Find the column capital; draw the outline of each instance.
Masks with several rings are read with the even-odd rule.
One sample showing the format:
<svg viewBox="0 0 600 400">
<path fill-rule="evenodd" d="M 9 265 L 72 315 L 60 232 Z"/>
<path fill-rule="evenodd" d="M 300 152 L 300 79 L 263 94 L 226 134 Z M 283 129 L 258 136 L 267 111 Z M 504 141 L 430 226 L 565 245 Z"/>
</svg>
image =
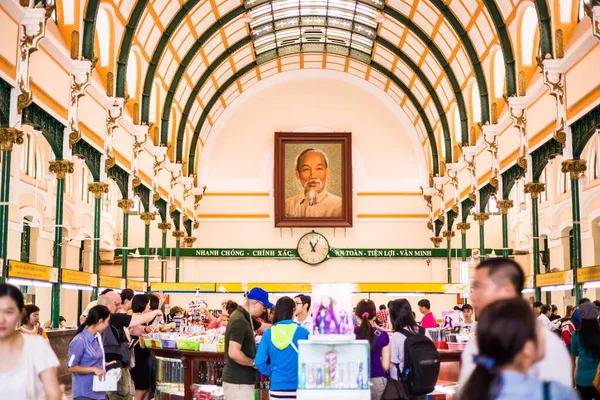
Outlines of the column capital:
<svg viewBox="0 0 600 400">
<path fill-rule="evenodd" d="M 145 212 L 140 214 L 140 218 L 144 221 L 146 225 L 150 225 L 151 221 L 153 221 L 155 218 L 155 214 L 151 212 Z"/>
<path fill-rule="evenodd" d="M 134 203 L 133 200 L 129 199 L 122 199 L 117 202 L 119 209 L 120 207 L 123 211 L 123 213 L 128 214 L 129 210 L 133 207 Z"/>
<path fill-rule="evenodd" d="M 508 214 L 509 209 L 511 209 L 514 205 L 514 204 L 513 200 L 497 200 L 497 206 L 501 211 L 502 214 Z"/>
<path fill-rule="evenodd" d="M 479 222 L 480 225 L 484 225 L 486 220 L 487 221 L 490 217 L 490 215 L 491 214 L 482 212 L 483 213 L 473 213 L 473 217 L 475 221 Z"/>
<path fill-rule="evenodd" d="M 107 183 L 101 182 L 94 182 L 88 184 L 88 190 L 93 194 L 95 199 L 99 199 L 102 198 L 102 195 L 109 192 L 109 187 Z"/>
<path fill-rule="evenodd" d="M 561 173 L 570 173 L 570 179 L 574 180 L 579 179 L 582 174 L 587 170 L 587 164 L 586 160 L 571 160 L 566 160 L 561 163 Z"/>
<path fill-rule="evenodd" d="M 74 164 L 67 160 L 54 160 L 49 162 L 49 171 L 55 174 L 57 179 L 61 180 L 65 179 L 67 173 L 74 173 Z"/>
<path fill-rule="evenodd" d="M 2 151 L 13 151 L 13 145 L 16 144 L 21 145 L 24 141 L 24 133 L 16 128 L 0 128 L 0 147 Z"/>
<path fill-rule="evenodd" d="M 455 236 L 455 231 L 450 230 L 446 230 L 442 232 L 442 236 L 448 241 L 453 237 Z"/>
<path fill-rule="evenodd" d="M 442 237 L 438 236 L 434 236 L 430 238 L 430 239 L 434 245 L 435 248 L 439 248 L 441 243 L 442 243 L 443 239 Z"/>
<path fill-rule="evenodd" d="M 173 237 L 179 242 L 181 239 L 185 237 L 185 232 L 181 230 L 176 230 L 172 232 Z"/>
<path fill-rule="evenodd" d="M 532 199 L 537 199 L 539 196 L 539 194 L 545 191 L 545 185 L 544 183 L 536 182 L 529 182 L 531 183 L 526 183 L 524 187 L 524 191 L 526 194 L 530 194 Z"/>
<path fill-rule="evenodd" d="M 198 238 L 191 236 L 186 236 L 188 237 L 184 237 L 183 239 L 186 247 L 191 248 L 196 240 Z"/>
<path fill-rule="evenodd" d="M 462 222 L 457 224 L 457 229 L 459 229 L 460 230 L 462 235 L 465 235 L 468 229 L 469 231 L 470 227 L 470 223 L 464 222 Z"/>
<path fill-rule="evenodd" d="M 158 228 L 161 229 L 162 233 L 164 234 L 168 233 L 166 232 L 172 228 L 172 224 L 168 222 L 161 222 L 159 223 L 158 224 Z"/>
</svg>

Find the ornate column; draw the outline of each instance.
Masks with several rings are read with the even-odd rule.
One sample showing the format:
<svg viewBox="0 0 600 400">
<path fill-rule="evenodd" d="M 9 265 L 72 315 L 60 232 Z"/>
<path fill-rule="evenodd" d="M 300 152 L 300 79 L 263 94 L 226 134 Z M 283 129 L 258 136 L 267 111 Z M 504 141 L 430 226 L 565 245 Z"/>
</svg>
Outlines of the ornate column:
<svg viewBox="0 0 600 400">
<path fill-rule="evenodd" d="M 93 182 L 88 185 L 88 189 L 94 196 L 94 228 L 93 251 L 93 272 L 96 276 L 96 282 L 99 282 L 99 267 L 100 257 L 99 253 L 100 235 L 101 213 L 101 203 L 103 194 L 108 193 L 109 188 L 107 183 L 100 182 Z M 94 286 L 91 299 L 96 300 L 98 296 L 98 286 Z"/>
<path fill-rule="evenodd" d="M 522 169 L 527 170 L 527 157 L 529 153 L 528 141 L 526 128 L 527 122 L 527 114 L 525 93 L 526 89 L 525 82 L 525 74 L 523 70 L 519 74 L 519 88 L 520 96 L 508 98 L 508 108 L 509 116 L 513 122 L 513 124 L 519 132 L 519 155 L 517 159 L 517 163 Z"/>
<path fill-rule="evenodd" d="M 443 240 L 443 238 L 439 236 L 434 236 L 430 238 L 430 239 L 434 245 L 435 248 L 439 248 Z"/>
<path fill-rule="evenodd" d="M 481 212 L 479 213 L 473 213 L 473 217 L 475 221 L 479 222 L 479 227 L 480 249 L 480 259 L 481 261 L 485 260 L 485 235 L 484 226 L 485 222 L 490 218 L 490 213 Z"/>
<path fill-rule="evenodd" d="M 173 231 L 173 236 L 175 237 L 176 243 L 176 282 L 179 282 L 180 278 L 180 243 L 181 239 L 185 236 L 185 232 L 180 230 L 175 230 L 177 231 Z"/>
<path fill-rule="evenodd" d="M 455 236 L 455 232 L 451 230 L 446 230 L 442 233 L 443 237 L 447 240 L 447 273 L 448 283 L 452 283 L 451 259 L 451 238 Z"/>
<path fill-rule="evenodd" d="M 71 147 L 82 138 L 82 134 L 79 128 L 79 120 L 78 113 L 79 99 L 85 95 L 85 90 L 91 83 L 92 70 L 94 69 L 97 60 L 96 57 L 93 61 L 85 60 L 80 60 L 79 43 L 79 32 L 75 30 L 71 34 L 71 59 L 72 59 L 70 75 L 71 86 L 70 91 L 70 100 L 68 108 L 69 138 L 69 146 Z"/>
<path fill-rule="evenodd" d="M 585 13 L 590 17 L 592 24 L 592 34 L 600 40 L 600 4 L 595 5 L 589 4 L 584 3 Z"/>
<path fill-rule="evenodd" d="M 167 231 L 171 229 L 172 227 L 171 223 L 166 222 L 162 222 L 158 224 L 158 228 L 162 231 L 162 251 L 161 260 L 162 258 L 161 267 L 161 282 L 165 282 L 166 274 L 165 268 L 166 262 L 165 263 L 166 258 L 167 246 Z"/>
<path fill-rule="evenodd" d="M 497 207 L 501 210 L 502 216 L 502 224 L 503 246 L 503 257 L 509 257 L 508 244 L 508 212 L 514 205 L 512 200 L 497 200 Z"/>
<path fill-rule="evenodd" d="M 53 268 L 58 269 L 58 282 L 53 284 L 52 289 L 51 321 L 53 328 L 59 328 L 60 304 L 60 288 L 62 279 L 61 274 L 62 242 L 63 214 L 64 181 L 67 173 L 74 173 L 74 164 L 66 160 L 55 160 L 49 162 L 49 172 L 56 174 L 56 194 L 55 237 L 53 247 Z"/>
<path fill-rule="evenodd" d="M 192 248 L 194 243 L 195 242 L 197 238 L 192 236 L 188 236 L 183 238 L 185 247 L 188 248 Z"/>
<path fill-rule="evenodd" d="M 568 159 L 572 157 L 572 137 L 570 129 L 567 125 L 565 94 L 565 75 L 562 64 L 562 60 L 560 58 L 556 59 L 546 59 L 542 61 L 542 74 L 544 84 L 550 89 L 549 94 L 556 98 L 556 125 L 553 131 L 553 136 L 555 140 L 562 144 L 563 148 L 563 156 Z"/>
<path fill-rule="evenodd" d="M 461 239 L 462 243 L 461 250 L 461 259 L 464 263 L 467 259 L 466 252 L 466 233 L 470 228 L 470 223 L 464 222 L 462 222 L 457 224 L 457 230 L 458 228 L 461 232 Z"/>
<path fill-rule="evenodd" d="M 534 286 L 535 300 L 540 302 L 541 296 L 541 290 L 537 286 L 536 277 L 540 272 L 539 242 L 539 232 L 538 209 L 538 200 L 539 194 L 545 190 L 545 183 L 531 182 L 524 185 L 524 192 L 530 194 L 532 199 L 532 215 L 533 237 L 533 255 L 534 277 Z"/>
<path fill-rule="evenodd" d="M 140 218 L 144 221 L 145 225 L 145 240 L 144 244 L 145 248 L 144 255 L 144 281 L 146 284 L 148 294 L 150 292 L 149 275 L 149 264 L 150 260 L 149 255 L 150 230 L 150 224 L 155 218 L 155 214 L 151 212 L 145 212 L 140 214 Z"/>
<path fill-rule="evenodd" d="M 7 278 L 8 271 L 7 254 L 8 229 L 9 213 L 10 184 L 11 164 L 11 157 L 14 144 L 22 144 L 24 141 L 23 136 L 23 132 L 13 128 L 0 128 L 0 148 L 2 152 L 2 174 L 0 192 L 0 257 L 3 261 L 2 271 L 0 271 L 0 282 L 4 282 Z"/>
<path fill-rule="evenodd" d="M 581 236 L 580 215 L 579 192 L 579 177 L 585 172 L 587 168 L 585 160 L 566 160 L 562 162 L 561 171 L 564 173 L 570 172 L 571 184 L 572 208 L 573 230 L 573 255 L 571 268 L 573 269 L 573 279 L 575 300 L 575 304 L 578 304 L 582 296 L 582 289 L 577 280 L 577 270 L 582 267 L 581 252 Z M 598 6 L 594 8 L 600 8 L 600 6 Z"/>
<path fill-rule="evenodd" d="M 133 207 L 134 203 L 132 199 L 123 199 L 118 201 L 118 207 L 122 209 L 123 213 L 123 222 L 122 245 L 122 279 L 127 279 L 128 271 L 128 234 L 129 214 L 129 210 Z"/>
</svg>

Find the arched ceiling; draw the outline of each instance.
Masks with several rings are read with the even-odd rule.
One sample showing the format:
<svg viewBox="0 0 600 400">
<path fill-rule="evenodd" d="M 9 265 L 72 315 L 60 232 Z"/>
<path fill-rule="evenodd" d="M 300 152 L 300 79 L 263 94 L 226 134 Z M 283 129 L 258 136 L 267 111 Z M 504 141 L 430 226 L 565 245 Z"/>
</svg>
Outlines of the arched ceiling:
<svg viewBox="0 0 600 400">
<path fill-rule="evenodd" d="M 468 130 L 474 119 L 465 101 L 472 81 L 477 83 L 481 113 L 477 119 L 484 123 L 490 120 L 490 86 L 481 63 L 497 45 L 501 49 L 505 64 L 506 94 L 515 94 L 515 54 L 506 21 L 514 18 L 521 0 L 343 0 L 236 0 L 135 0 L 88 0 L 84 10 L 83 55 L 89 59 L 94 58 L 95 22 L 99 7 L 107 8 L 123 28 L 115 31 L 117 63 L 111 67 L 116 76 L 116 96 L 125 97 L 128 62 L 132 51 L 139 55 L 140 97 L 143 123 L 159 123 L 161 144 L 176 144 L 176 160 L 188 162 L 188 172 L 193 174 L 198 144 L 202 145 L 218 111 L 233 102 L 232 91 L 243 92 L 245 84 L 254 79 L 243 76 L 254 74 L 256 79 L 261 79 L 261 65 L 276 60 L 278 73 L 286 70 L 283 60 L 291 54 L 299 54 L 300 67 L 304 68 L 312 54 L 319 52 L 323 68 L 329 57 L 342 58 L 344 72 L 358 71 L 365 78 L 398 99 L 398 103 L 414 123 L 420 142 L 430 147 L 432 170 L 437 173 L 439 161 L 452 162 L 452 147 L 458 136 L 463 144 L 468 142 Z M 538 15 L 541 53 L 553 55 L 550 14 L 545 0 L 534 0 Z M 459 110 L 460 134 L 452 131 L 448 119 L 455 106 Z M 150 121 L 150 109 L 156 102 L 152 93 L 160 99 L 155 121 Z M 445 154 L 438 156 L 439 140 L 444 140 Z"/>
</svg>

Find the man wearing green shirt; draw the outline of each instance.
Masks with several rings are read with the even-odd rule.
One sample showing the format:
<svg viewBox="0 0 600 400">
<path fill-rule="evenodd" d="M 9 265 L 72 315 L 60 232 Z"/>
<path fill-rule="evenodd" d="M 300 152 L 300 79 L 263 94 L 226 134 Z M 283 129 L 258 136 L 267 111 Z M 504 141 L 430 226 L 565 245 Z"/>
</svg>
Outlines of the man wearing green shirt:
<svg viewBox="0 0 600 400">
<path fill-rule="evenodd" d="M 254 387 L 256 379 L 256 371 L 254 367 L 254 361 L 256 350 L 254 331 L 264 332 L 271 324 L 261 323 L 254 319 L 264 313 L 266 309 L 272 308 L 273 304 L 269 301 L 267 292 L 261 288 L 255 287 L 248 294 L 245 304 L 231 314 L 225 333 L 225 350 L 224 354 L 225 364 L 222 377 L 225 400 L 254 400 Z"/>
</svg>

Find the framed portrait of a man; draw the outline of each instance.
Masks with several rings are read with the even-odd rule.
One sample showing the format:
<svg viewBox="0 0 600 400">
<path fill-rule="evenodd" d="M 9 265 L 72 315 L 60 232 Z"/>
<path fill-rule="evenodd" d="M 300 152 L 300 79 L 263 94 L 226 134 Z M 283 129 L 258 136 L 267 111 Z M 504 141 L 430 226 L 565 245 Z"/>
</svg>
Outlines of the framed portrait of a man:
<svg viewBox="0 0 600 400">
<path fill-rule="evenodd" d="M 293 133 L 275 132 L 274 190 L 275 204 L 275 227 L 352 227 L 352 174 L 351 133 Z"/>
</svg>

